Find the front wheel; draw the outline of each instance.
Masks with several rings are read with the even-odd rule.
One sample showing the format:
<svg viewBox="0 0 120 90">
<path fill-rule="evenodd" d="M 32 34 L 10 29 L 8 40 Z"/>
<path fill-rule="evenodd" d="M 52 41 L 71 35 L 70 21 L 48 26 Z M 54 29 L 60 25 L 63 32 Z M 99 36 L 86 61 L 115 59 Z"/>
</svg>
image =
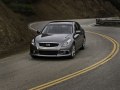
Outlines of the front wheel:
<svg viewBox="0 0 120 90">
<path fill-rule="evenodd" d="M 69 56 L 71 59 L 75 57 L 76 53 L 76 49 L 74 44 L 71 49 L 71 55 Z"/>
<path fill-rule="evenodd" d="M 35 56 L 30 54 L 31 58 L 35 59 L 37 57 Z"/>
</svg>

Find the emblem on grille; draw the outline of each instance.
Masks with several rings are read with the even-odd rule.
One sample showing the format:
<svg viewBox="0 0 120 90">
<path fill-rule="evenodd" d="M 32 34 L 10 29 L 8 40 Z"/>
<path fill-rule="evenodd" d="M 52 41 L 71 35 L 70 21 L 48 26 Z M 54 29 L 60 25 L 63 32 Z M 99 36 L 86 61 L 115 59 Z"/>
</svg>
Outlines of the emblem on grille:
<svg viewBox="0 0 120 90">
<path fill-rule="evenodd" d="M 48 47 L 52 46 L 50 44 L 46 44 L 47 48 Z"/>
</svg>

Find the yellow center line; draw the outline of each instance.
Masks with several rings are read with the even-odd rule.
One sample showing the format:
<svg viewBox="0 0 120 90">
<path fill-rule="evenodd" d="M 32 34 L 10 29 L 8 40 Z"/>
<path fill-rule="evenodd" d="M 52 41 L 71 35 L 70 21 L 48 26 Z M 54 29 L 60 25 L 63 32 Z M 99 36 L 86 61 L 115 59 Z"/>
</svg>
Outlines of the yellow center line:
<svg viewBox="0 0 120 90">
<path fill-rule="evenodd" d="M 120 47 L 118 42 L 112 38 L 108 36 L 101 34 L 89 31 L 86 32 L 90 33 L 95 34 L 100 36 L 108 40 L 113 44 L 113 48 L 109 55 L 108 55 L 104 58 L 98 62 L 90 66 L 78 71 L 73 73 L 60 78 L 46 83 L 30 89 L 28 90 L 42 90 L 47 88 L 58 84 L 71 79 L 81 75 L 82 74 L 83 74 L 92 70 L 106 63 L 111 60 L 113 59 L 111 58 L 114 58 L 118 52 L 119 51 L 119 47 Z"/>
</svg>

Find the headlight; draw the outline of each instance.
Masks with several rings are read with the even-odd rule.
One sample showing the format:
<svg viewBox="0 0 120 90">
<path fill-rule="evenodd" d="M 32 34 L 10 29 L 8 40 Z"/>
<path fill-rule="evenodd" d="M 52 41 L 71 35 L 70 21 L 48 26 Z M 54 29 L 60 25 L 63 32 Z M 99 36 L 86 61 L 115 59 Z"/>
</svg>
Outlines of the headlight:
<svg viewBox="0 0 120 90">
<path fill-rule="evenodd" d="M 72 40 L 70 39 L 68 39 L 68 40 L 64 42 L 63 47 L 65 47 L 69 45 L 70 45 L 70 44 Z"/>
<path fill-rule="evenodd" d="M 33 39 L 31 43 L 33 45 L 35 45 L 35 40 Z"/>
</svg>

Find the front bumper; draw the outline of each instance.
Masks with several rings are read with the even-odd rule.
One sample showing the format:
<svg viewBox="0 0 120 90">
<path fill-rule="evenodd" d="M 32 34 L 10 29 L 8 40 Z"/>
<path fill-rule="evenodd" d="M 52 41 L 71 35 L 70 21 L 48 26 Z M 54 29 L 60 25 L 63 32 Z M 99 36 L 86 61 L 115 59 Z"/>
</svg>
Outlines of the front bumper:
<svg viewBox="0 0 120 90">
<path fill-rule="evenodd" d="M 46 55 L 34 54 L 29 54 L 33 56 L 44 57 L 66 57 L 71 55 L 72 54 L 60 55 L 61 54 L 55 55 Z"/>
<path fill-rule="evenodd" d="M 66 57 L 71 55 L 71 47 L 63 48 L 58 47 L 50 48 L 42 48 L 44 47 L 40 48 L 36 48 L 36 46 L 31 45 L 30 48 L 30 55 L 32 56 L 45 57 Z"/>
</svg>

